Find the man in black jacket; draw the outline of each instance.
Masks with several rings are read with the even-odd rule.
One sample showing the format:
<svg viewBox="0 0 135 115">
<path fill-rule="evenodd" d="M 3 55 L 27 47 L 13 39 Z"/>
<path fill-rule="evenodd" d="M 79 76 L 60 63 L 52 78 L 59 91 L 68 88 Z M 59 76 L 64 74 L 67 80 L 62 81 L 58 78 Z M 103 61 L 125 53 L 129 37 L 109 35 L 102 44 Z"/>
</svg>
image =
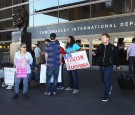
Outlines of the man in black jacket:
<svg viewBox="0 0 135 115">
<path fill-rule="evenodd" d="M 104 85 L 104 95 L 102 101 L 108 101 L 108 98 L 111 93 L 112 87 L 110 79 L 111 75 L 113 71 L 113 65 L 116 65 L 117 69 L 120 69 L 119 64 L 118 54 L 117 49 L 113 44 L 109 43 L 110 37 L 107 33 L 103 34 L 102 35 L 102 43 L 98 45 L 100 46 L 97 47 L 97 51 L 95 55 L 94 53 L 92 54 L 96 56 L 98 60 L 98 64 L 100 67 L 101 78 Z"/>
</svg>

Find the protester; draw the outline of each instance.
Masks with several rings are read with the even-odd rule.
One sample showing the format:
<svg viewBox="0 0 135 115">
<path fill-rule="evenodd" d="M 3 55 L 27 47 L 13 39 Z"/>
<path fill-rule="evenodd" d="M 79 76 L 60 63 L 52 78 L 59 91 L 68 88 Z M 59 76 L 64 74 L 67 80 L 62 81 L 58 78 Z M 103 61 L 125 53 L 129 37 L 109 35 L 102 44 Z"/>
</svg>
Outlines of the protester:
<svg viewBox="0 0 135 115">
<path fill-rule="evenodd" d="M 61 69 L 61 75 L 62 81 L 63 82 L 59 83 L 58 84 L 57 87 L 58 85 L 57 89 L 59 90 L 64 89 L 64 82 L 63 69 L 65 63 L 64 58 L 65 51 L 63 47 L 60 46 L 60 51 L 62 58 L 61 62 L 62 66 L 61 64 L 62 68 Z M 57 40 L 56 40 L 59 45 L 60 45 L 59 41 Z"/>
<path fill-rule="evenodd" d="M 40 57 L 41 49 L 39 48 L 39 44 L 37 44 L 36 48 L 34 50 L 36 62 L 37 65 L 40 64 L 41 58 Z"/>
<path fill-rule="evenodd" d="M 56 95 L 57 93 L 57 85 L 58 79 L 59 69 L 61 62 L 60 46 L 56 41 L 56 35 L 55 33 L 51 33 L 50 36 L 50 40 L 51 38 L 50 44 L 49 42 L 46 48 L 45 46 L 45 57 L 47 69 L 46 74 L 46 93 L 45 91 L 44 95 L 50 96 L 52 92 L 53 95 Z M 53 88 L 51 91 L 50 86 L 50 80 L 53 74 L 54 78 L 53 83 Z"/>
<path fill-rule="evenodd" d="M 16 72 L 15 83 L 15 94 L 13 98 L 13 99 L 17 99 L 19 96 L 19 85 L 22 78 L 23 80 L 23 96 L 26 97 L 27 97 L 28 89 L 28 79 L 31 72 L 30 64 L 31 65 L 33 61 L 33 59 L 30 53 L 26 51 L 26 45 L 25 43 L 21 43 L 20 46 L 20 51 L 16 52 L 15 55 L 14 60 L 14 64 L 16 68 Z M 23 78 L 19 77 L 17 77 L 18 73 L 17 74 L 18 70 L 17 69 L 18 63 L 20 64 L 19 67 L 22 68 L 24 67 L 25 68 L 24 64 L 26 64 L 26 69 L 27 67 L 26 73 L 27 71 L 26 75 L 27 73 L 26 78 L 24 75 Z"/>
<path fill-rule="evenodd" d="M 127 61 L 129 61 L 129 73 L 130 75 L 134 74 L 135 76 L 135 38 L 133 38 L 132 41 L 133 44 L 129 45 L 127 52 Z"/>
<path fill-rule="evenodd" d="M 109 42 L 110 38 L 110 36 L 106 33 L 104 34 L 102 34 L 102 43 L 98 45 L 96 54 L 93 53 L 93 55 L 94 55 L 98 58 L 97 62 L 98 60 L 98 64 L 100 67 L 101 78 L 104 85 L 104 94 L 102 100 L 103 101 L 108 101 L 109 96 L 111 93 L 112 87 L 110 79 L 112 74 L 113 69 L 113 65 L 116 64 L 117 69 L 120 69 L 119 64 L 118 53 L 117 49 L 114 45 Z"/>
<path fill-rule="evenodd" d="M 69 84 L 68 88 L 64 89 L 68 91 L 69 90 L 73 90 L 72 94 L 73 93 L 78 93 L 79 92 L 78 85 L 78 81 L 77 70 L 70 70 L 69 72 L 68 70 L 69 78 Z M 68 36 L 67 44 L 65 52 L 68 54 L 77 52 L 78 51 L 81 49 L 79 45 L 75 42 L 75 40 L 73 36 Z"/>
</svg>

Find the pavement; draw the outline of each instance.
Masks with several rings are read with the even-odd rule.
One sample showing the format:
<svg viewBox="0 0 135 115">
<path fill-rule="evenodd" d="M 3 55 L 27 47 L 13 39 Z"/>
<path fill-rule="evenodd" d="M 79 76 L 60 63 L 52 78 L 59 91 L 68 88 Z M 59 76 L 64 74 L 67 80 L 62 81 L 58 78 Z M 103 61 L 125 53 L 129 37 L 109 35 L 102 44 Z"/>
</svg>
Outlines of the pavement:
<svg viewBox="0 0 135 115">
<path fill-rule="evenodd" d="M 0 88 L 0 115 L 135 115 L 135 91 L 125 90 L 121 90 L 118 85 L 117 80 L 117 76 L 118 76 L 116 72 L 113 72 L 112 79 L 111 77 L 112 81 L 113 90 L 108 102 L 103 102 L 101 101 L 103 94 L 103 85 L 101 81 L 99 71 L 97 70 L 93 70 L 86 69 L 82 70 L 78 70 L 79 84 L 79 88 L 80 92 L 78 94 L 74 94 L 73 95 L 71 91 L 66 91 L 62 90 L 58 91 L 58 95 L 49 97 L 44 96 L 43 94 L 45 90 L 45 85 L 43 84 L 37 87 L 29 87 L 29 98 L 25 100 L 22 96 L 22 91 L 20 91 L 20 95 L 18 99 L 17 100 L 13 100 L 12 98 L 14 94 L 14 90 L 7 90 L 4 88 Z M 68 86 L 68 77 L 67 72 L 68 71 L 64 70 L 64 76 L 65 86 Z"/>
</svg>

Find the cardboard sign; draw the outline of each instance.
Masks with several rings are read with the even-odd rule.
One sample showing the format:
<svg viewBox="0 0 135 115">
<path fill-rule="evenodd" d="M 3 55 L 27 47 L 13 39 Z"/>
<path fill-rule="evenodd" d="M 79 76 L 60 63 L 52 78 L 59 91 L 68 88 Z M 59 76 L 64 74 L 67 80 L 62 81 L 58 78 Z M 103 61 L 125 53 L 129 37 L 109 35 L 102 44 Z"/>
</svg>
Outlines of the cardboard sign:
<svg viewBox="0 0 135 115">
<path fill-rule="evenodd" d="M 25 59 L 20 59 L 22 60 L 17 60 L 16 69 L 16 77 L 19 78 L 23 78 L 27 77 L 27 64 L 29 64 L 25 62 Z"/>
<path fill-rule="evenodd" d="M 14 81 L 15 73 L 16 69 L 14 68 L 9 68 L 5 67 L 4 70 L 4 80 L 6 85 L 12 85 L 13 86 L 14 85 Z"/>
<path fill-rule="evenodd" d="M 86 51 L 80 51 L 73 53 L 69 54 L 65 54 L 64 57 L 66 65 L 68 71 L 71 70 L 81 69 L 90 67 L 90 66 L 86 53 Z"/>
<path fill-rule="evenodd" d="M 47 68 L 45 64 L 41 64 L 40 77 L 40 83 L 46 83 L 46 68 Z M 63 81 L 61 79 L 61 70 L 62 68 L 61 65 L 59 69 L 58 82 L 59 82 Z M 51 79 L 51 83 L 53 83 L 53 79 L 54 80 L 52 75 Z"/>
</svg>

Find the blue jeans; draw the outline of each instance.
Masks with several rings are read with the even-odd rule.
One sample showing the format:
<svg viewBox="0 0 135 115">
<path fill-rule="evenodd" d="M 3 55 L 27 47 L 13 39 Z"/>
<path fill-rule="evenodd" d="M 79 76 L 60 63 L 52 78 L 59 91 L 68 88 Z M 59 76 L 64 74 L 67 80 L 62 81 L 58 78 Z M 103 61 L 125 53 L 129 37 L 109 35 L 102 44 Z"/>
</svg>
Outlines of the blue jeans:
<svg viewBox="0 0 135 115">
<path fill-rule="evenodd" d="M 53 88 L 52 92 L 56 92 L 57 90 L 58 77 L 59 71 L 59 66 L 57 67 L 47 67 L 46 74 L 46 91 L 47 93 L 51 92 L 50 86 L 50 82 L 52 75 L 54 76 L 53 87 Z"/>
<path fill-rule="evenodd" d="M 36 81 L 39 81 L 39 77 L 40 75 L 39 71 L 33 71 L 35 72 L 31 72 L 28 79 L 29 81 L 29 83 L 32 79 L 34 77 Z"/>
<path fill-rule="evenodd" d="M 112 85 L 111 86 L 111 82 L 110 79 L 112 74 L 113 68 L 113 66 L 110 66 L 106 67 L 100 67 L 101 77 L 101 79 L 104 85 L 104 96 L 108 96 Z"/>
<path fill-rule="evenodd" d="M 22 79 L 23 79 L 23 94 L 27 93 L 28 91 L 28 80 L 30 73 L 29 75 L 28 73 L 26 78 L 20 78 L 15 77 L 15 93 L 19 94 L 19 87 L 21 80 Z"/>
<path fill-rule="evenodd" d="M 78 81 L 77 70 L 70 70 L 69 72 L 68 70 L 69 78 L 69 87 L 74 89 L 78 89 Z"/>
<path fill-rule="evenodd" d="M 135 75 L 135 57 L 129 57 L 129 74 L 133 74 L 134 73 Z"/>
</svg>

